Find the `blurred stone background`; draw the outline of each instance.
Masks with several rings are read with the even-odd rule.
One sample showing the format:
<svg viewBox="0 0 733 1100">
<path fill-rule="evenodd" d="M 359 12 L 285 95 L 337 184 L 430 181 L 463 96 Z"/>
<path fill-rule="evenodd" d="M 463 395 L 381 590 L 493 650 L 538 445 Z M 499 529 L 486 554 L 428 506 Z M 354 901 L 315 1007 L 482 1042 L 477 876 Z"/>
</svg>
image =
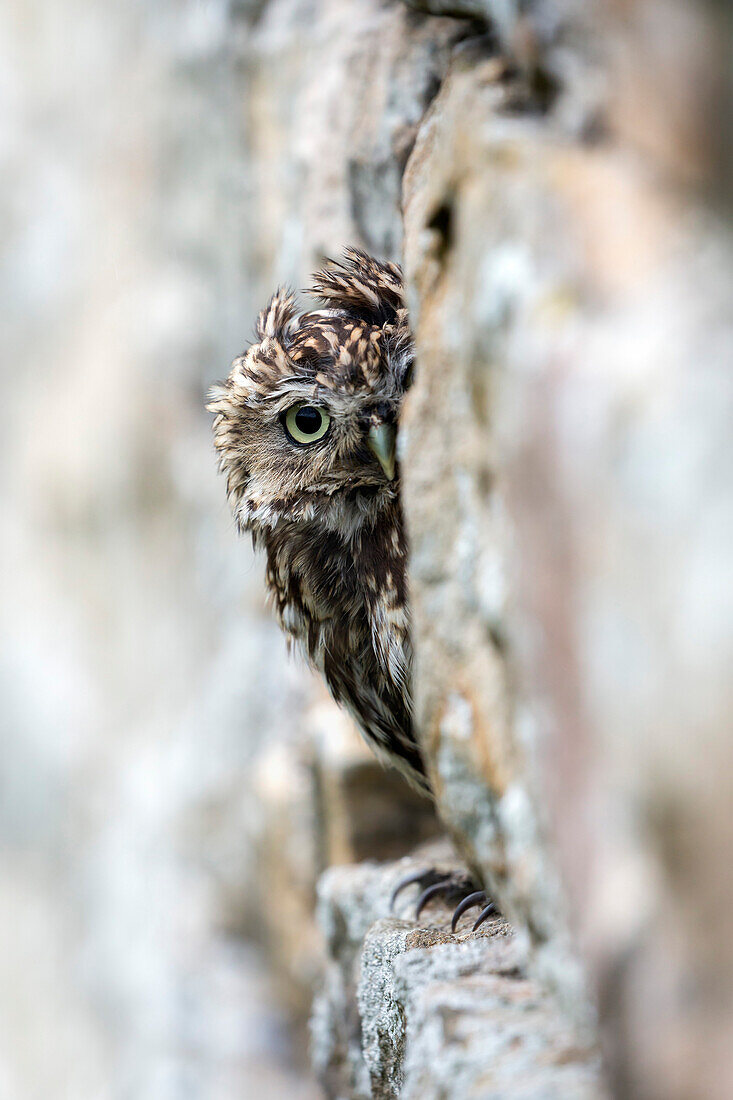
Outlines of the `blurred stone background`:
<svg viewBox="0 0 733 1100">
<path fill-rule="evenodd" d="M 7 3 L 0 17 L 2 406 L 0 625 L 0 1098 L 231 1098 L 265 1088 L 272 1097 L 531 1097 L 542 1100 L 601 1097 L 594 1043 L 596 1014 L 612 1093 L 624 1099 L 726 1098 L 733 1094 L 731 719 L 733 323 L 731 11 L 713 0 L 533 0 L 161 0 L 112 6 L 92 1 Z M 437 831 L 433 812 L 376 765 L 308 672 L 291 662 L 263 604 L 261 564 L 234 532 L 214 462 L 204 393 L 249 339 L 255 314 L 277 282 L 302 285 L 321 258 L 350 242 L 405 263 L 419 365 L 400 440 L 413 560 L 419 718 L 449 832 L 509 916 L 478 936 L 448 936 L 444 917 L 416 930 L 405 904 L 390 922 L 385 901 L 399 874 L 429 857 L 393 862 Z M 310 1072 L 304 1024 L 315 988 L 315 1008 Z"/>
<path fill-rule="evenodd" d="M 295 738 L 310 688 L 304 676 L 284 659 L 280 637 L 262 608 L 259 568 L 233 533 L 213 465 L 204 391 L 247 337 L 254 286 L 241 261 L 248 183 L 230 8 L 224 3 L 101 4 L 85 1 L 5 5 L 2 14 L 2 451 L 2 697 L 0 1094 L 5 1098 L 234 1096 L 256 1086 L 284 1096 L 313 1095 L 294 1070 L 286 1020 L 278 1010 L 260 957 L 239 934 L 253 861 L 252 835 L 261 822 L 249 796 L 254 758 L 268 737 Z"/>
</svg>

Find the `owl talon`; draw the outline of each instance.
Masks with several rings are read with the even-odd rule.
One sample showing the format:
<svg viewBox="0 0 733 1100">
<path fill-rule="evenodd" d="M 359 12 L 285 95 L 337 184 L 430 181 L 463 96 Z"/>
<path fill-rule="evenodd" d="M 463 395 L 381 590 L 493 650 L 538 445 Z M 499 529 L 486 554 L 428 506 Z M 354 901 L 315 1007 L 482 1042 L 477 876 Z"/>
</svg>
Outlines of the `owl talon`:
<svg viewBox="0 0 733 1100">
<path fill-rule="evenodd" d="M 451 879 L 448 877 L 426 888 L 420 895 L 416 904 L 415 915 L 415 921 L 419 920 L 421 912 L 425 906 L 433 897 L 446 892 L 450 887 Z"/>
<path fill-rule="evenodd" d="M 469 909 L 484 903 L 487 899 L 485 892 L 480 889 L 469 894 L 456 906 L 451 923 L 451 933 L 454 934 L 460 917 Z"/>
<path fill-rule="evenodd" d="M 407 887 L 418 882 L 423 891 L 427 888 L 443 882 L 446 878 L 446 874 L 432 870 L 413 872 L 401 879 L 396 885 L 392 893 L 390 900 L 390 912 L 392 912 L 394 907 L 395 902 L 400 893 Z"/>
<path fill-rule="evenodd" d="M 496 906 L 493 902 L 489 902 L 483 909 L 472 928 L 472 932 L 475 932 L 479 927 L 492 913 L 496 912 Z"/>
<path fill-rule="evenodd" d="M 392 893 L 390 901 L 390 911 L 392 911 L 397 897 L 407 887 L 414 884 L 419 885 L 420 891 L 416 904 L 414 919 L 417 921 L 426 905 L 435 897 L 442 896 L 447 902 L 458 901 L 452 916 L 451 933 L 455 933 L 459 920 L 469 909 L 481 906 L 481 912 L 471 931 L 476 931 L 490 915 L 498 911 L 495 903 L 490 900 L 484 890 L 475 890 L 475 884 L 467 875 L 458 873 L 448 873 L 434 869 L 411 873 L 398 882 Z"/>
</svg>

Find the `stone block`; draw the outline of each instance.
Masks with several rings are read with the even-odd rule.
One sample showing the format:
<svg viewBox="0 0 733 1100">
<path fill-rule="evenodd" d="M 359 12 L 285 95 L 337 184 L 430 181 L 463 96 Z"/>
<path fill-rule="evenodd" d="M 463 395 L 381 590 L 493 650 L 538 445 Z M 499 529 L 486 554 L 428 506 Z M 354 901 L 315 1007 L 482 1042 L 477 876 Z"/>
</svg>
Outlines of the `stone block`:
<svg viewBox="0 0 733 1100">
<path fill-rule="evenodd" d="M 731 463 L 733 250 L 720 141 L 729 124 L 730 73 L 709 41 L 725 34 L 731 19 L 719 6 L 658 3 L 645 20 L 620 18 L 617 4 L 598 5 L 598 28 L 578 17 L 579 43 L 601 35 L 607 96 L 599 128 L 568 127 L 572 78 L 557 109 L 538 111 L 519 76 L 500 62 L 465 53 L 457 57 L 421 128 L 404 178 L 405 264 L 418 347 L 417 379 L 406 409 L 401 458 L 412 541 L 419 725 L 434 768 L 441 808 L 469 862 L 480 869 L 517 927 L 527 932 L 533 971 L 557 989 L 579 1019 L 593 1020 L 575 956 L 579 947 L 599 1003 L 604 1040 L 617 1095 L 648 1098 L 727 1097 L 733 1088 L 733 1064 L 725 1038 L 731 1027 L 730 907 L 733 879 L 718 853 L 730 850 L 731 700 Z"/>
<path fill-rule="evenodd" d="M 508 924 L 497 915 L 473 935 L 470 919 L 464 918 L 454 936 L 450 934 L 450 908 L 436 902 L 423 912 L 419 925 L 411 919 L 414 900 L 405 890 L 396 907 L 398 915 L 389 914 L 389 898 L 395 883 L 405 874 L 433 862 L 450 867 L 450 855 L 444 846 L 428 846 L 415 856 L 392 864 L 332 868 L 319 883 L 319 922 L 326 944 L 327 961 L 323 988 L 316 1001 L 312 1022 L 312 1046 L 315 1065 L 328 1097 L 361 1100 L 429 1100 L 455 1096 L 547 1100 L 600 1100 L 604 1095 L 597 1052 L 578 1032 L 541 985 L 526 977 L 518 944 Z"/>
</svg>

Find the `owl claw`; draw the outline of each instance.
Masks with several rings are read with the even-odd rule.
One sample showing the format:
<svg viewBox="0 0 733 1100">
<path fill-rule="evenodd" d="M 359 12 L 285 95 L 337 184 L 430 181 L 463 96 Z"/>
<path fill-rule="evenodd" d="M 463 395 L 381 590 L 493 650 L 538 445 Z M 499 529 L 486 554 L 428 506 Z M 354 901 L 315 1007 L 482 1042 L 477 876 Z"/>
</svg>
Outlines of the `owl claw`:
<svg viewBox="0 0 733 1100">
<path fill-rule="evenodd" d="M 423 871 L 425 870 L 411 873 L 400 880 L 395 887 L 390 898 L 390 912 L 392 912 L 397 898 L 404 888 L 410 885 L 417 883 L 424 889 L 442 882 L 446 879 L 445 873 L 441 873 L 434 870 Z"/>
<path fill-rule="evenodd" d="M 414 919 L 419 920 L 422 910 L 434 898 L 441 895 L 448 901 L 458 901 L 452 917 L 450 933 L 454 933 L 462 915 L 471 908 L 482 906 L 482 910 L 472 929 L 475 932 L 491 914 L 497 912 L 496 904 L 491 901 L 483 890 L 475 890 L 475 884 L 467 875 L 458 873 L 447 873 L 432 869 L 423 871 L 410 873 L 398 882 L 392 893 L 390 901 L 390 911 L 392 911 L 397 897 L 408 886 L 416 884 L 420 887 L 420 893 L 417 900 Z"/>
<path fill-rule="evenodd" d="M 420 915 L 424 907 L 433 897 L 446 892 L 450 886 L 451 879 L 448 877 L 426 888 L 420 895 L 416 904 L 415 915 L 415 921 L 419 920 Z"/>
<path fill-rule="evenodd" d="M 451 926 L 451 934 L 455 933 L 456 927 L 461 916 L 469 909 L 483 903 L 486 898 L 485 891 L 479 890 L 469 894 L 457 905 L 452 917 Z"/>
<path fill-rule="evenodd" d="M 492 913 L 496 912 L 496 906 L 493 902 L 489 902 L 483 909 L 472 928 L 472 932 L 475 932 L 479 927 Z"/>
</svg>

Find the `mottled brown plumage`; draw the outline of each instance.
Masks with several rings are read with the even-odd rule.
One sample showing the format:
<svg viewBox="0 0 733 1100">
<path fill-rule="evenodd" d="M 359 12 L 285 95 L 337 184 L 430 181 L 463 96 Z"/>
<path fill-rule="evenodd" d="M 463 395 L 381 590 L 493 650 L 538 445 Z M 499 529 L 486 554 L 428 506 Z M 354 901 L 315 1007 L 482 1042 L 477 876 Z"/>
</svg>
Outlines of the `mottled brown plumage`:
<svg viewBox="0 0 733 1100">
<path fill-rule="evenodd" d="M 323 309 L 296 315 L 294 295 L 279 289 L 258 319 L 257 340 L 233 365 L 228 380 L 213 390 L 209 408 L 215 414 L 214 437 L 234 517 L 267 554 L 267 582 L 282 629 L 323 675 L 333 697 L 351 712 L 367 741 L 381 759 L 399 768 L 414 785 L 429 791 L 412 718 L 411 683 L 412 655 L 406 575 L 407 553 L 394 442 L 413 355 L 400 269 L 350 248 L 341 264 L 331 261 L 315 276 L 313 292 L 325 303 Z"/>
</svg>

